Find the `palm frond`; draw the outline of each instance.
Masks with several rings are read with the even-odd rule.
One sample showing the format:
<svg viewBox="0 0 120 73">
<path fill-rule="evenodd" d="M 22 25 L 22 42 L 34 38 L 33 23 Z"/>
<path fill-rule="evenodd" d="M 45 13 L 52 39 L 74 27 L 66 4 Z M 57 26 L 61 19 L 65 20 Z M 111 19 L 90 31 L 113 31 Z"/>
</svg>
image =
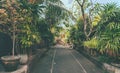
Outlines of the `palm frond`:
<svg viewBox="0 0 120 73">
<path fill-rule="evenodd" d="M 60 15 L 64 17 L 66 16 L 66 17 L 69 17 L 72 18 L 73 21 L 76 21 L 76 18 L 73 16 L 72 12 L 71 12 L 65 8 L 65 6 L 63 4 L 62 5 L 61 4 L 55 4 L 56 3 L 48 2 L 48 3 L 50 6 L 53 6 L 55 9 L 57 9 L 57 10 L 55 10 L 59 14 L 59 10 L 61 10 L 63 14 Z M 57 10 L 58 10 L 58 11 Z"/>
</svg>

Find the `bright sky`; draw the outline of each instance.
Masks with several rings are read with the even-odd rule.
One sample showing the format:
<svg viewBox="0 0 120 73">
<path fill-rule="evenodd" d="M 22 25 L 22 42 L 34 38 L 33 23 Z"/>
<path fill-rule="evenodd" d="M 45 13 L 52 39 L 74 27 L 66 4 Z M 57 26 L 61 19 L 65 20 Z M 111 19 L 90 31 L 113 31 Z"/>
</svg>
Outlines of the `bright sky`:
<svg viewBox="0 0 120 73">
<path fill-rule="evenodd" d="M 118 4 L 120 7 L 120 0 L 93 0 L 93 2 L 95 2 L 102 3 L 102 4 L 114 2 Z M 72 1 L 75 1 L 73 0 L 61 0 L 66 6 L 66 7 L 70 8 L 71 6 Z"/>
</svg>

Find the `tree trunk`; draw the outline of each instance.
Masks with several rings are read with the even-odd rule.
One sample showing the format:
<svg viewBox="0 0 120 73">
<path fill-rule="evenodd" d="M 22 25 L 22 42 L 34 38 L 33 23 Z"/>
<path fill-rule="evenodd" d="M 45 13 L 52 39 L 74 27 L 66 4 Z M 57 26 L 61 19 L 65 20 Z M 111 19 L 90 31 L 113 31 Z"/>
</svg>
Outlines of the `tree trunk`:
<svg viewBox="0 0 120 73">
<path fill-rule="evenodd" d="M 13 23 L 13 45 L 12 54 L 14 57 L 15 53 L 15 23 Z"/>
</svg>

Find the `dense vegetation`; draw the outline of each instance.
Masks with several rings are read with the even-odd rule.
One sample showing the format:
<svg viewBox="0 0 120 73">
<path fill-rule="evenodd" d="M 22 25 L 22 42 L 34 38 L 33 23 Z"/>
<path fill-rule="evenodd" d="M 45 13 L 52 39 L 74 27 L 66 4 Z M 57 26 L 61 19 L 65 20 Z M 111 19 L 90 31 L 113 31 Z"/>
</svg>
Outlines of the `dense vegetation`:
<svg viewBox="0 0 120 73">
<path fill-rule="evenodd" d="M 92 55 L 95 56 L 99 55 L 100 59 L 104 60 L 104 59 L 108 60 L 105 62 L 119 62 L 120 58 L 119 56 L 120 56 L 120 25 L 120 15 L 119 17 L 120 11 L 120 7 L 115 3 L 110 3 L 102 5 L 98 5 L 98 4 L 93 5 L 91 1 L 90 3 L 92 4 L 89 6 L 85 9 L 86 8 L 81 9 L 82 13 L 78 20 L 76 24 L 71 28 L 70 35 L 71 42 L 73 42 L 75 46 L 79 50 L 83 49 Z M 88 2 L 88 1 L 83 0 L 83 6 L 81 6 L 80 2 L 77 0 L 76 0 L 78 4 L 81 8 L 83 7 L 85 3 L 89 3 Z M 91 10 L 89 11 L 85 13 L 86 9 L 88 10 L 88 8 L 95 8 Z M 91 11 L 92 13 L 92 17 L 90 14 Z M 86 33 L 90 34 L 88 35 L 88 37 Z"/>
<path fill-rule="evenodd" d="M 68 17 L 64 17 L 67 16 L 71 13 L 67 13 L 67 10 L 61 6 L 64 6 L 62 2 L 58 0 L 51 0 L 47 1 L 41 0 L 42 1 L 32 0 L 27 0 L 29 1 L 21 0 L 11 0 L 13 1 L 7 0 L 3 0 L 1 1 L 0 2 L 0 31 L 9 35 L 13 41 L 13 56 L 14 54 L 14 49 L 18 52 L 26 53 L 24 52 L 32 50 L 29 48 L 34 48 L 36 44 L 43 46 L 47 46 L 48 48 L 52 43 L 53 45 L 54 40 L 54 36 L 55 32 L 52 32 L 52 29 L 58 28 L 59 30 L 58 25 L 59 25 L 61 20 Z"/>
<path fill-rule="evenodd" d="M 14 49 L 17 51 L 15 52 L 24 53 L 32 50 L 30 49 L 33 48 L 37 45 L 35 44 L 41 45 L 38 48 L 47 46 L 48 47 L 56 42 L 55 41 L 56 37 L 60 37 L 61 35 L 60 31 L 61 32 L 63 32 L 62 36 L 66 36 L 65 38 L 65 43 L 70 42 L 74 44 L 74 48 L 76 48 L 79 50 L 86 51 L 92 55 L 97 56 L 95 55 L 103 56 L 102 58 L 108 57 L 117 59 L 117 62 L 119 58 L 120 59 L 120 14 L 120 8 L 117 4 L 113 3 L 104 4 L 104 5 L 97 3 L 93 3 L 92 0 L 75 0 L 72 7 L 73 7 L 73 11 L 71 10 L 67 10 L 61 0 L 11 0 L 1 0 L 0 3 L 0 32 L 9 35 L 13 42 L 12 44 Z M 66 37 L 67 37 L 68 40 L 66 42 Z M 64 24 L 65 26 L 62 25 Z M 14 55 L 14 50 L 13 53 Z"/>
</svg>

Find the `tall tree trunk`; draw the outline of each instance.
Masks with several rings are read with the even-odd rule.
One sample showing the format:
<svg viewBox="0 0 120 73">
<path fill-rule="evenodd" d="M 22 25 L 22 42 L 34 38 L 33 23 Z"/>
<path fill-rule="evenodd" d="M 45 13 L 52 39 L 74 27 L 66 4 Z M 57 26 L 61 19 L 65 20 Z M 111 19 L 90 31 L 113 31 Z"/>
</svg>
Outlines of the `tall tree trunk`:
<svg viewBox="0 0 120 73">
<path fill-rule="evenodd" d="M 13 23 L 13 45 L 12 54 L 14 57 L 15 53 L 15 23 Z"/>
<path fill-rule="evenodd" d="M 80 6 L 83 19 L 84 32 L 85 36 L 86 36 L 86 40 L 88 40 L 91 34 L 93 29 L 92 30 L 91 24 L 91 20 L 89 24 L 89 22 L 87 22 L 87 16 L 85 16 L 85 8 L 84 7 L 86 0 L 83 0 L 83 2 L 81 4 L 79 0 L 76 0 L 79 5 Z M 88 28 L 89 30 L 88 32 L 87 28 L 90 24 L 90 28 Z M 93 4 L 92 1 L 93 0 L 90 0 L 92 4 Z M 92 6 L 93 8 L 93 5 Z"/>
<path fill-rule="evenodd" d="M 83 6 L 81 6 L 81 10 L 83 19 L 84 27 L 84 33 L 86 37 L 86 41 L 87 39 L 88 41 L 89 37 L 87 33 L 87 23 L 85 14 Z"/>
</svg>

